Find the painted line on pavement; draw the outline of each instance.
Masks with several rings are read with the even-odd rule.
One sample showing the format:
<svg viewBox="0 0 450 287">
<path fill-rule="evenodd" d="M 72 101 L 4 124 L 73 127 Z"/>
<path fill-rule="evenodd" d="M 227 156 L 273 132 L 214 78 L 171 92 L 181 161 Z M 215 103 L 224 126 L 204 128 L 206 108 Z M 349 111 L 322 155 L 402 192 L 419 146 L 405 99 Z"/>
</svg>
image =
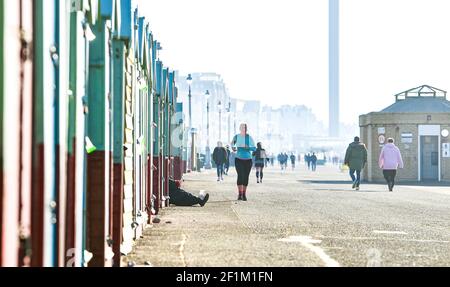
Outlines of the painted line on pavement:
<svg viewBox="0 0 450 287">
<path fill-rule="evenodd" d="M 257 234 L 261 234 L 257 230 L 253 228 L 245 222 L 236 210 L 233 205 L 232 203 L 231 208 L 232 210 L 236 216 L 239 220 L 244 226 L 252 231 Z"/>
<path fill-rule="evenodd" d="M 187 265 L 185 259 L 184 252 L 185 246 L 187 239 L 186 233 L 185 235 L 183 232 L 182 236 L 182 240 L 183 241 L 179 242 L 180 247 L 179 250 L 179 255 L 182 262 L 183 267 L 187 267 Z"/>
<path fill-rule="evenodd" d="M 407 235 L 408 233 L 401 231 L 394 231 L 380 230 L 382 231 L 378 230 L 374 230 L 373 233 L 378 234 L 385 234 L 402 235 Z"/>
<path fill-rule="evenodd" d="M 411 242 L 428 243 L 450 243 L 450 241 L 433 240 L 428 240 L 412 239 L 403 239 L 405 240 L 399 239 L 399 241 L 407 241 Z"/>
<path fill-rule="evenodd" d="M 340 264 L 325 253 L 325 251 L 320 247 L 313 245 L 314 244 L 319 244 L 323 241 L 310 238 L 312 237 L 306 236 L 290 236 L 290 237 L 282 239 L 277 240 L 281 242 L 292 243 L 299 243 L 304 247 L 311 251 L 315 254 L 324 262 L 326 267 L 340 267 Z"/>
<path fill-rule="evenodd" d="M 415 242 L 422 243 L 450 243 L 450 241 L 438 240 L 418 239 L 396 238 L 376 237 L 342 237 L 324 236 L 320 236 L 317 238 L 325 239 L 342 240 L 346 241 L 347 240 L 373 240 L 394 241 Z"/>
</svg>

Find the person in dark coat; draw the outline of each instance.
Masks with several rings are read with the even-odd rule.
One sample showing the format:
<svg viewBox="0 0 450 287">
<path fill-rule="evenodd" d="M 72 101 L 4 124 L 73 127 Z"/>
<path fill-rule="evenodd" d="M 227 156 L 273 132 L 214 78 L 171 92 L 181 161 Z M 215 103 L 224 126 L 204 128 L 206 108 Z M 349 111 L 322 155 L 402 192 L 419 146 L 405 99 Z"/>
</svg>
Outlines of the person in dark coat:
<svg viewBox="0 0 450 287">
<path fill-rule="evenodd" d="M 296 162 L 296 156 L 292 153 L 290 157 L 292 168 L 292 170 L 295 170 Z"/>
<path fill-rule="evenodd" d="M 360 142 L 360 137 L 355 137 L 354 142 L 349 145 L 346 152 L 344 164 L 348 165 L 350 172 L 350 176 L 353 182 L 352 188 L 358 190 L 360 189 L 361 176 L 361 172 L 364 168 L 367 162 L 367 149 L 365 145 Z M 354 176 L 356 171 L 356 177 Z"/>
<path fill-rule="evenodd" d="M 278 154 L 277 159 L 279 164 L 281 168 L 282 171 L 284 168 L 282 154 L 280 154 L 282 153 Z"/>
<path fill-rule="evenodd" d="M 231 157 L 231 153 L 230 146 L 228 145 L 226 146 L 227 158 L 225 164 L 224 171 L 225 175 L 228 175 L 230 166 Z"/>
<path fill-rule="evenodd" d="M 255 152 L 253 152 L 253 156 L 255 159 L 255 166 L 256 170 L 257 184 L 262 183 L 264 175 L 264 169 L 267 156 L 266 153 L 265 149 L 262 148 L 262 143 L 257 143 L 257 148 Z"/>
<path fill-rule="evenodd" d="M 213 159 L 217 167 L 217 170 L 218 182 L 223 181 L 224 167 L 224 166 L 228 159 L 228 154 L 226 150 L 223 146 L 222 142 L 218 142 L 217 146 L 214 150 L 213 155 Z"/>
<path fill-rule="evenodd" d="M 203 197 L 198 197 L 191 194 L 187 192 L 180 188 L 180 182 L 175 181 L 171 179 L 169 181 L 169 194 L 170 200 L 169 198 L 170 203 L 177 206 L 188 207 L 192 206 L 199 205 L 203 208 L 208 201 L 209 199 L 209 194 L 207 194 Z"/>
<path fill-rule="evenodd" d="M 314 152 L 310 159 L 311 161 L 311 167 L 313 172 L 315 172 L 317 168 L 317 163 L 318 159 L 315 153 Z"/>
<path fill-rule="evenodd" d="M 312 169 L 311 168 L 311 155 L 308 153 L 309 154 L 305 155 L 305 161 L 307 164 L 308 170 Z"/>
<path fill-rule="evenodd" d="M 284 162 L 285 170 L 287 170 L 288 166 L 289 157 L 287 153 L 284 153 L 283 162 Z"/>
</svg>

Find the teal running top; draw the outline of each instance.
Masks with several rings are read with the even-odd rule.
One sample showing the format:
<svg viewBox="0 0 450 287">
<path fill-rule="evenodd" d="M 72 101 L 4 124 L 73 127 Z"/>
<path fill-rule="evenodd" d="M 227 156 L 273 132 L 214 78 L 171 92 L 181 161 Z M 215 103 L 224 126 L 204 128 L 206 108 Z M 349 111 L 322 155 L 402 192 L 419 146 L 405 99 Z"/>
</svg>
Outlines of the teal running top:
<svg viewBox="0 0 450 287">
<path fill-rule="evenodd" d="M 244 160 L 251 160 L 252 158 L 252 152 L 256 151 L 256 148 L 255 143 L 252 137 L 248 135 L 244 137 L 240 133 L 233 138 L 233 142 L 232 143 L 234 148 L 237 148 L 237 151 L 236 158 Z"/>
</svg>

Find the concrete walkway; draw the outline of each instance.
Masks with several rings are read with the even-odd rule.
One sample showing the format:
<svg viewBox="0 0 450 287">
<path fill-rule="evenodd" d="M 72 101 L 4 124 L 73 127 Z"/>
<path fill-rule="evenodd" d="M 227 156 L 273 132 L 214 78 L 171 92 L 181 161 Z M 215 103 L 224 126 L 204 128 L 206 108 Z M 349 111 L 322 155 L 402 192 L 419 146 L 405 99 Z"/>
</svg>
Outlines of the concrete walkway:
<svg viewBox="0 0 450 287">
<path fill-rule="evenodd" d="M 346 175 L 334 167 L 319 167 L 315 174 L 302 167 L 295 171 L 282 172 L 273 168 L 266 171 L 265 182 L 257 186 L 253 171 L 248 194 L 249 202 L 237 202 L 234 171 L 223 183 L 217 183 L 213 171 L 187 175 L 183 188 L 195 194 L 203 190 L 211 194 L 210 202 L 204 207 L 173 207 L 164 210 L 160 216 L 161 222 L 146 230 L 144 237 L 126 259 L 142 266 L 146 262 L 156 267 L 183 267 L 218 266 L 223 267 L 246 266 L 250 267 L 289 266 L 450 266 L 450 192 L 447 187 L 435 187 L 401 186 L 393 193 L 386 192 L 385 185 L 363 185 L 360 192 L 353 191 Z"/>
</svg>

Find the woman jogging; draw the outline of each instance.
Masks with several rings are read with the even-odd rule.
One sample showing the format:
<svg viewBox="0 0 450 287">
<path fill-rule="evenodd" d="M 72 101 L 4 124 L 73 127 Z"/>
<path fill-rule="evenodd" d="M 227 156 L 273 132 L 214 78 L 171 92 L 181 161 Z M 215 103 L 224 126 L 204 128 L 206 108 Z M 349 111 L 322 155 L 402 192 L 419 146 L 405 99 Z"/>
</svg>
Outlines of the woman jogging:
<svg viewBox="0 0 450 287">
<path fill-rule="evenodd" d="M 385 145 L 382 150 L 379 159 L 379 167 L 383 170 L 383 174 L 388 184 L 389 191 L 392 192 L 395 184 L 395 179 L 398 168 L 403 168 L 404 164 L 402 158 L 399 148 L 394 144 L 394 138 L 388 138 L 388 144 Z"/>
<path fill-rule="evenodd" d="M 235 135 L 231 144 L 234 152 L 238 152 L 236 154 L 235 165 L 238 176 L 237 182 L 239 195 L 238 200 L 247 201 L 246 193 L 249 181 L 249 178 L 253 163 L 252 160 L 252 152 L 257 150 L 255 146 L 254 141 L 248 132 L 247 124 L 241 124 L 240 129 L 240 134 Z"/>
<path fill-rule="evenodd" d="M 267 158 L 265 149 L 262 148 L 262 143 L 259 143 L 258 142 L 256 151 L 252 154 L 255 158 L 255 166 L 256 170 L 257 184 L 262 183 L 264 174 L 263 173 L 265 165 L 266 159 Z"/>
</svg>

